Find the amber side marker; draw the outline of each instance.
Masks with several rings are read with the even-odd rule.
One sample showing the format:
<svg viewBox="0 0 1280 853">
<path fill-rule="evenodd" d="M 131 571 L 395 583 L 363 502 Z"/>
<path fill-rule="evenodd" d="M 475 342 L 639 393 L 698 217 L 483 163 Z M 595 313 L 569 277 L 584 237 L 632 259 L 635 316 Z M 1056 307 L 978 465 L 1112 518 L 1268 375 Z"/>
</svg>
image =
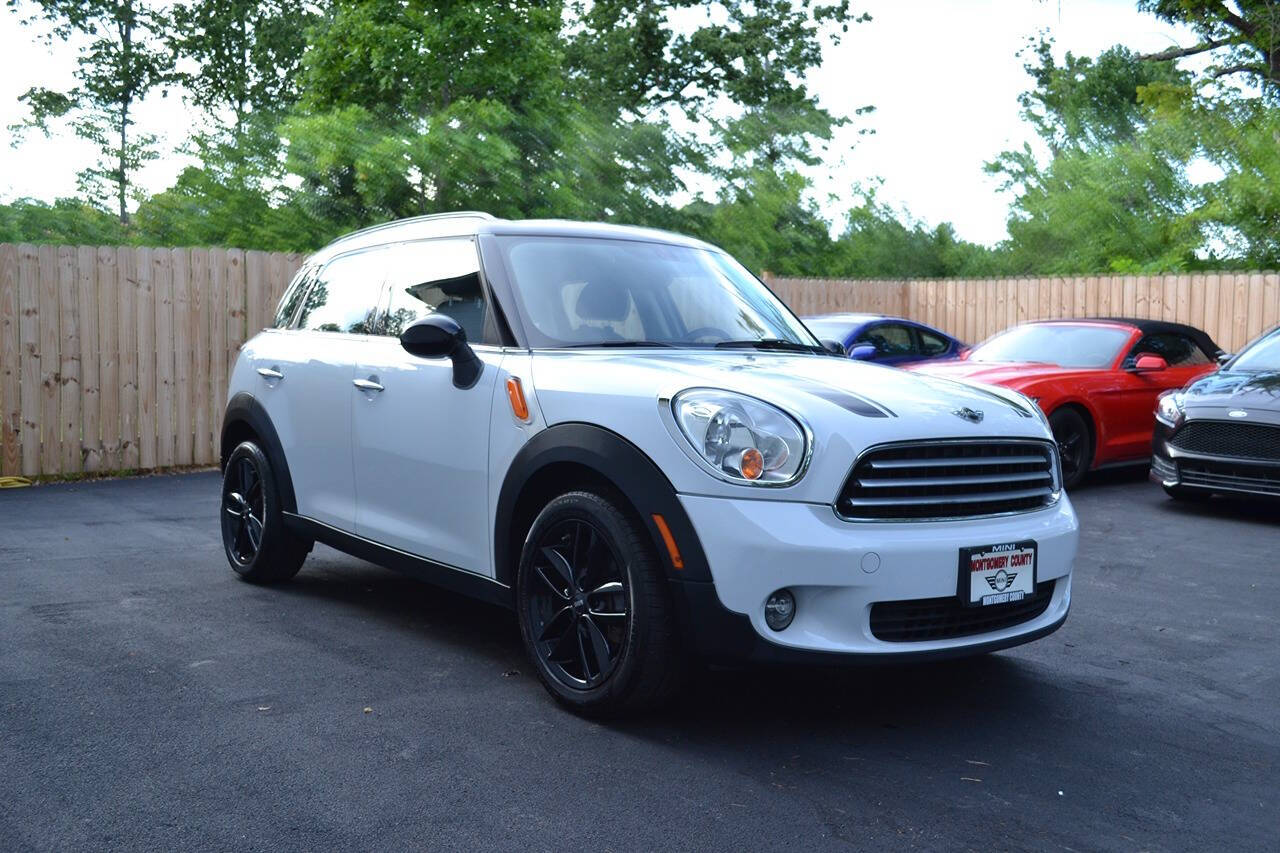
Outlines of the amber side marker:
<svg viewBox="0 0 1280 853">
<path fill-rule="evenodd" d="M 660 514 L 654 513 L 651 517 L 657 527 L 667 549 L 674 568 L 680 570 L 684 569 L 684 564 L 680 553 L 674 538 L 664 517 Z"/>
<path fill-rule="evenodd" d="M 516 417 L 522 421 L 529 421 L 529 412 L 526 400 L 524 396 L 520 379 L 516 377 L 507 377 L 506 386 L 509 402 L 512 410 Z"/>
</svg>

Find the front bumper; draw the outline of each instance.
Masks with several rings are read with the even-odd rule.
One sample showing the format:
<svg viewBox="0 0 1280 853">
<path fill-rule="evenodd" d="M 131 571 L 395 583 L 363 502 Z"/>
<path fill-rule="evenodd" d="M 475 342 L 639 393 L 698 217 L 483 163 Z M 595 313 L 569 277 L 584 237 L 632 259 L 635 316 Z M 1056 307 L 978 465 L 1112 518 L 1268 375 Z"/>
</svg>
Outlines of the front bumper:
<svg viewBox="0 0 1280 853">
<path fill-rule="evenodd" d="M 1280 498 L 1280 461 L 1256 459 L 1192 452 L 1175 446 L 1174 438 L 1187 421 L 1175 428 L 1157 419 L 1153 435 L 1150 479 L 1168 488 L 1188 489 L 1211 493 L 1233 494 Z"/>
<path fill-rule="evenodd" d="M 955 656 L 1014 646 L 1051 632 L 1064 622 L 1070 605 L 1071 574 L 1078 538 L 1078 523 L 1067 496 L 1047 509 L 1003 517 L 935 522 L 849 522 L 839 519 L 830 506 L 767 500 L 739 500 L 683 495 L 679 497 L 696 531 L 710 567 L 714 584 L 676 583 L 698 652 L 712 659 L 836 661 L 853 657 L 859 661 Z M 956 603 L 960 548 L 1030 539 L 1038 543 L 1036 588 L 1045 590 L 1048 600 L 1043 610 L 1025 621 L 977 633 L 915 641 L 889 641 L 877 638 L 872 626 L 872 606 L 878 603 L 935 599 Z M 783 587 L 792 590 L 797 602 L 795 621 L 781 632 L 769 629 L 764 620 L 764 602 L 772 592 Z"/>
</svg>

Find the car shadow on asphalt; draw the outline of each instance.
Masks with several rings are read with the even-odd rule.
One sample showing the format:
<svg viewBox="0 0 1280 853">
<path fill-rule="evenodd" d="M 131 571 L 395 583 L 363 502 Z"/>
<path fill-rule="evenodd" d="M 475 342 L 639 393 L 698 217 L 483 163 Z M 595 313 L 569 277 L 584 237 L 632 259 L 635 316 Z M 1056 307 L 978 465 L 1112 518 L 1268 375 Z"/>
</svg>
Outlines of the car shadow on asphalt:
<svg viewBox="0 0 1280 853">
<path fill-rule="evenodd" d="M 634 718 L 614 721 L 608 725 L 638 734 L 675 725 L 689 733 L 705 728 L 708 735 L 725 726 L 725 707 L 734 707 L 733 726 L 766 730 L 784 720 L 791 724 L 824 727 L 873 726 L 891 729 L 977 713 L 1000 717 L 1039 716 L 1053 704 L 1037 666 L 1002 653 L 934 663 L 855 666 L 837 668 L 781 667 L 726 668 L 697 665 L 676 700 L 666 709 Z M 520 679 L 530 687 L 532 701 L 549 702 L 526 659 L 513 613 L 337 554 L 303 570 L 292 582 L 272 591 L 329 605 L 360 610 L 360 617 L 376 621 L 383 632 L 403 633 L 402 641 L 442 646 L 481 667 Z"/>
</svg>

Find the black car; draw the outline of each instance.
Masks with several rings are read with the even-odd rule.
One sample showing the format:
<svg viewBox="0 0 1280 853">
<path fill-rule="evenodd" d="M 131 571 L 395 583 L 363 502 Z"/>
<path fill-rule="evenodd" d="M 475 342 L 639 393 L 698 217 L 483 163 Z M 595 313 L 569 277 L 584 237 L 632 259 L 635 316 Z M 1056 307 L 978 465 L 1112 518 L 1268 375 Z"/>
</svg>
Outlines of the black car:
<svg viewBox="0 0 1280 853">
<path fill-rule="evenodd" d="M 1180 391 L 1166 392 L 1158 401 L 1154 434 L 1151 476 L 1174 499 L 1200 499 L 1216 492 L 1280 497 L 1280 326 L 1256 340 L 1238 354 L 1228 359 L 1220 370 L 1196 380 Z"/>
</svg>

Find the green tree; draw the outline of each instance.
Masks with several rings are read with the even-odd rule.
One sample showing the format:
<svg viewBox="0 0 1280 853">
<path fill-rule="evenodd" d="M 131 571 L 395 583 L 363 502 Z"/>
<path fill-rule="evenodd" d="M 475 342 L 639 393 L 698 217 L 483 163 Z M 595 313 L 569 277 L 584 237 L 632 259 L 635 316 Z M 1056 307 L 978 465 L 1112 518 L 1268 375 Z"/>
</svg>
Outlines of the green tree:
<svg viewBox="0 0 1280 853">
<path fill-rule="evenodd" d="M 212 114 L 225 108 L 233 116 L 233 134 L 239 136 L 251 112 L 284 113 L 299 97 L 297 74 L 306 45 L 306 29 L 316 17 L 309 3 L 299 0 L 190 0 L 175 6 L 166 39 L 174 54 L 191 64 L 176 75 L 193 103 Z"/>
<path fill-rule="evenodd" d="M 167 21 L 161 9 L 143 0 L 33 0 L 29 3 L 7 0 L 10 9 L 21 13 L 31 8 L 24 22 L 49 24 L 48 42 L 77 40 L 83 43 L 77 58 L 76 86 L 66 93 L 35 87 L 21 97 L 31 110 L 25 126 L 33 126 L 49 134 L 51 121 L 70 115 L 73 131 L 99 148 L 100 162 L 81 173 L 81 190 L 97 202 L 114 195 L 121 224 L 128 224 L 127 202 L 130 197 L 133 175 L 146 162 L 156 158 L 153 135 L 136 132 L 133 110 L 141 99 L 168 80 L 172 66 L 171 55 L 160 46 Z"/>
<path fill-rule="evenodd" d="M 1212 60 L 1204 72 L 1205 79 L 1212 80 L 1242 76 L 1266 87 L 1274 95 L 1280 84 L 1280 6 L 1271 0 L 1140 0 L 1137 7 L 1168 22 L 1188 26 L 1198 36 L 1195 44 L 1175 47 L 1142 56 L 1144 60 L 1171 63 L 1186 57 L 1207 54 Z"/>
<path fill-rule="evenodd" d="M 1093 59 L 1067 53 L 1062 64 L 1054 59 L 1051 42 L 1042 39 L 1032 46 L 1026 68 L 1035 85 L 1020 98 L 1024 114 L 1048 149 L 1049 157 L 1043 162 L 1028 144 L 1019 150 L 1002 152 L 986 169 L 1003 177 L 1003 188 L 1015 192 L 1009 223 L 1010 238 L 1004 248 L 1011 273 L 1064 273 L 1180 269 L 1192 265 L 1203 234 L 1189 214 L 1195 206 L 1195 192 L 1185 173 L 1192 151 L 1176 134 L 1157 128 L 1156 110 L 1145 99 L 1147 92 L 1169 93 L 1186 87 L 1186 77 L 1171 67 L 1145 61 L 1124 47 L 1114 47 Z"/>
</svg>

